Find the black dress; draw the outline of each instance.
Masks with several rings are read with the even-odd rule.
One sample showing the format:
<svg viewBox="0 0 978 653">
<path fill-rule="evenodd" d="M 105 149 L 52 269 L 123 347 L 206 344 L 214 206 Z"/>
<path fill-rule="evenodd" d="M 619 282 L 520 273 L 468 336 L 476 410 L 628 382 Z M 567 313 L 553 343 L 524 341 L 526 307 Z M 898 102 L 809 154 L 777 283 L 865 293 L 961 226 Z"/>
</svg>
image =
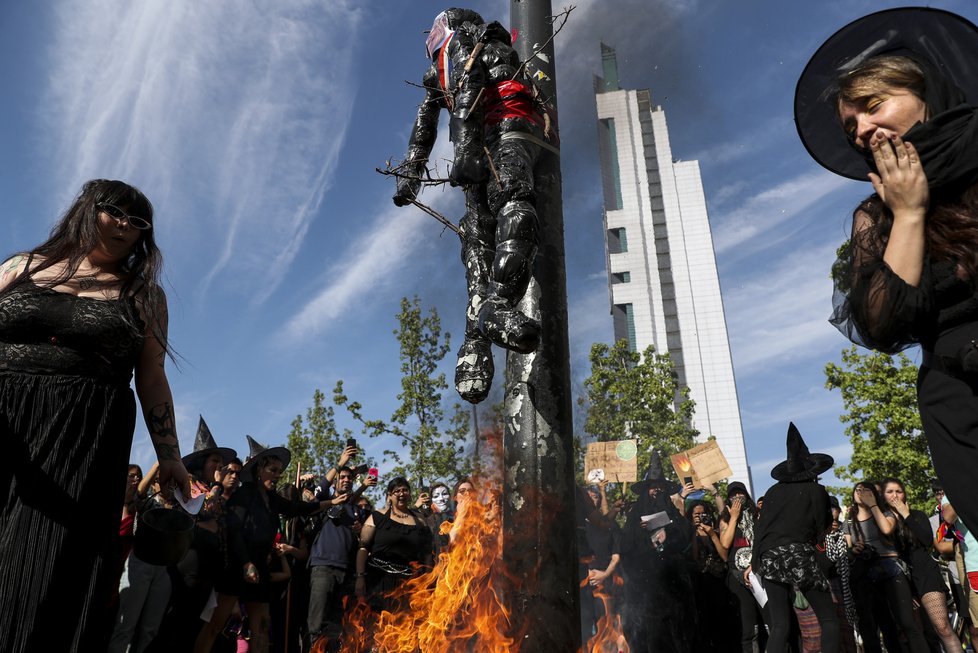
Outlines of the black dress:
<svg viewBox="0 0 978 653">
<path fill-rule="evenodd" d="M 394 612 L 397 605 L 386 600 L 384 595 L 394 590 L 406 579 L 416 574 L 421 565 L 426 561 L 432 549 L 432 532 L 422 519 L 415 514 L 415 524 L 411 525 L 398 522 L 391 519 L 390 510 L 383 512 L 372 512 L 375 529 L 371 553 L 366 570 L 366 588 L 369 602 L 375 610 L 385 609 Z"/>
<path fill-rule="evenodd" d="M 104 651 L 111 629 L 107 611 L 117 566 L 119 521 L 136 412 L 130 381 L 143 340 L 143 327 L 131 299 L 112 301 L 83 298 L 40 287 L 27 280 L 0 295 L 0 442 L 5 458 L 0 468 L 0 641 L 5 652 L 36 651 Z"/>
<path fill-rule="evenodd" d="M 883 259 L 887 234 L 876 226 L 854 234 L 832 270 L 835 283 L 833 323 L 854 343 L 890 354 L 918 343 L 923 351 L 917 386 L 919 412 L 936 473 L 956 511 L 973 530 L 978 530 L 978 499 L 973 480 L 978 463 L 978 347 L 972 343 L 978 342 L 978 282 L 969 278 L 957 261 L 925 258 L 920 283 L 913 287 L 897 276 Z M 862 205 L 872 206 L 874 195 Z"/>
</svg>

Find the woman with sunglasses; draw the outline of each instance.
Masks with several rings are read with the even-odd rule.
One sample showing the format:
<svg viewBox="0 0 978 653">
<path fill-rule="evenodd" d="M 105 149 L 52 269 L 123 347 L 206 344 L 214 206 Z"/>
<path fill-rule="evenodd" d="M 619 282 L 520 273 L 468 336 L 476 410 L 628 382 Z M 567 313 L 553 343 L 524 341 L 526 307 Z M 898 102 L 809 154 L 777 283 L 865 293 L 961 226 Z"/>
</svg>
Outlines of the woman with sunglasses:
<svg viewBox="0 0 978 653">
<path fill-rule="evenodd" d="M 87 183 L 44 243 L 10 258 L 0 266 L 0 432 L 7 456 L 0 470 L 0 625 L 5 651 L 105 651 L 110 624 L 103 613 L 110 596 L 118 549 L 118 506 L 122 503 L 129 452 L 135 426 L 136 404 L 129 384 L 133 379 L 149 433 L 157 453 L 162 483 L 175 482 L 189 496 L 189 479 L 180 455 L 174 420 L 173 400 L 163 365 L 168 348 L 166 299 L 157 282 L 162 260 L 153 238 L 153 206 L 139 190 L 121 181 L 94 180 Z M 52 628 L 51 609 L 57 607 L 57 624 Z"/>
</svg>

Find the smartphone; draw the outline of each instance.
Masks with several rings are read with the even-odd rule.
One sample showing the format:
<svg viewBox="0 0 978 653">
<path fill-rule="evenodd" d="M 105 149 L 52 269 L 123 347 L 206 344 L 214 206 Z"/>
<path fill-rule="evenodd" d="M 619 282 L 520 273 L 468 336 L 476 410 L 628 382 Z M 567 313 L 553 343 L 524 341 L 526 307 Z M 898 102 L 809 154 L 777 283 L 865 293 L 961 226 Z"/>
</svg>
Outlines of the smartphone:
<svg viewBox="0 0 978 653">
<path fill-rule="evenodd" d="M 358 446 L 356 439 L 352 438 L 348 438 L 346 441 L 346 448 L 354 447 L 357 448 Z"/>
<path fill-rule="evenodd" d="M 354 473 L 356 476 L 360 476 L 364 475 L 368 473 L 369 467 L 366 463 L 359 465 L 354 469 Z"/>
<path fill-rule="evenodd" d="M 379 479 L 379 473 L 377 468 L 376 467 L 372 467 L 368 469 L 367 475 L 376 479 Z"/>
<path fill-rule="evenodd" d="M 683 477 L 683 485 L 692 484 L 693 480 L 691 476 L 687 476 Z"/>
</svg>

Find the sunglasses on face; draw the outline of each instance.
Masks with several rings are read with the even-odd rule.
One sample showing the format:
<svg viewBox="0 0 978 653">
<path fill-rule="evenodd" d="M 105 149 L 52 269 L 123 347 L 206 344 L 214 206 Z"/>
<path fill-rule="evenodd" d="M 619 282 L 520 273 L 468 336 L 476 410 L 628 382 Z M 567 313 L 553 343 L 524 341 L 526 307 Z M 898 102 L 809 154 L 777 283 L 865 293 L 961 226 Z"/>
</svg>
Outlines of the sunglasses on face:
<svg viewBox="0 0 978 653">
<path fill-rule="evenodd" d="M 99 209 L 118 223 L 125 219 L 128 224 L 134 228 L 140 230 L 148 230 L 152 228 L 152 224 L 144 218 L 137 216 L 126 214 L 123 210 L 116 206 L 108 203 L 103 202 L 96 205 Z"/>
</svg>

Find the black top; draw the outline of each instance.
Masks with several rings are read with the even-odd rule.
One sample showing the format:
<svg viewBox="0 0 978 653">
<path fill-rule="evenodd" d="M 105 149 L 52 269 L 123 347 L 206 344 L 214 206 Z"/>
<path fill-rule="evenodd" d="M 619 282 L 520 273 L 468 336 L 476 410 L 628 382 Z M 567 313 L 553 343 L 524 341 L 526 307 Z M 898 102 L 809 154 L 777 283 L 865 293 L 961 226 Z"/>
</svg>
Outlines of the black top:
<svg viewBox="0 0 978 653">
<path fill-rule="evenodd" d="M 592 523 L 589 519 L 585 525 L 585 531 L 587 543 L 592 556 L 588 564 L 589 569 L 605 570 L 611 562 L 612 555 L 620 554 L 620 543 L 621 533 L 617 524 L 611 519 L 600 520 L 607 523 Z"/>
<path fill-rule="evenodd" d="M 0 371 L 6 371 L 81 376 L 128 385 L 143 342 L 144 327 L 132 299 L 106 300 L 77 296 L 38 286 L 30 279 L 0 294 Z"/>
<path fill-rule="evenodd" d="M 397 522 L 390 518 L 390 511 L 384 513 L 375 511 L 373 515 L 375 530 L 371 554 L 378 559 L 403 565 L 407 565 L 412 562 L 423 563 L 432 549 L 432 532 L 420 517 L 414 516 L 416 523 L 412 525 L 404 524 Z"/>
<path fill-rule="evenodd" d="M 828 495 L 824 487 L 814 482 L 799 482 L 789 483 L 779 482 L 772 486 L 765 495 L 763 507 L 756 525 L 752 559 L 752 566 L 756 569 L 763 553 L 778 547 L 795 543 L 814 543 L 821 538 L 831 525 L 831 513 Z"/>
<path fill-rule="evenodd" d="M 229 544 L 236 560 L 241 564 L 251 562 L 260 568 L 264 568 L 279 529 L 279 514 L 290 517 L 311 515 L 319 509 L 319 502 L 292 502 L 273 492 L 262 492 L 254 482 L 243 483 L 233 494 L 226 505 L 229 530 Z"/>
</svg>

